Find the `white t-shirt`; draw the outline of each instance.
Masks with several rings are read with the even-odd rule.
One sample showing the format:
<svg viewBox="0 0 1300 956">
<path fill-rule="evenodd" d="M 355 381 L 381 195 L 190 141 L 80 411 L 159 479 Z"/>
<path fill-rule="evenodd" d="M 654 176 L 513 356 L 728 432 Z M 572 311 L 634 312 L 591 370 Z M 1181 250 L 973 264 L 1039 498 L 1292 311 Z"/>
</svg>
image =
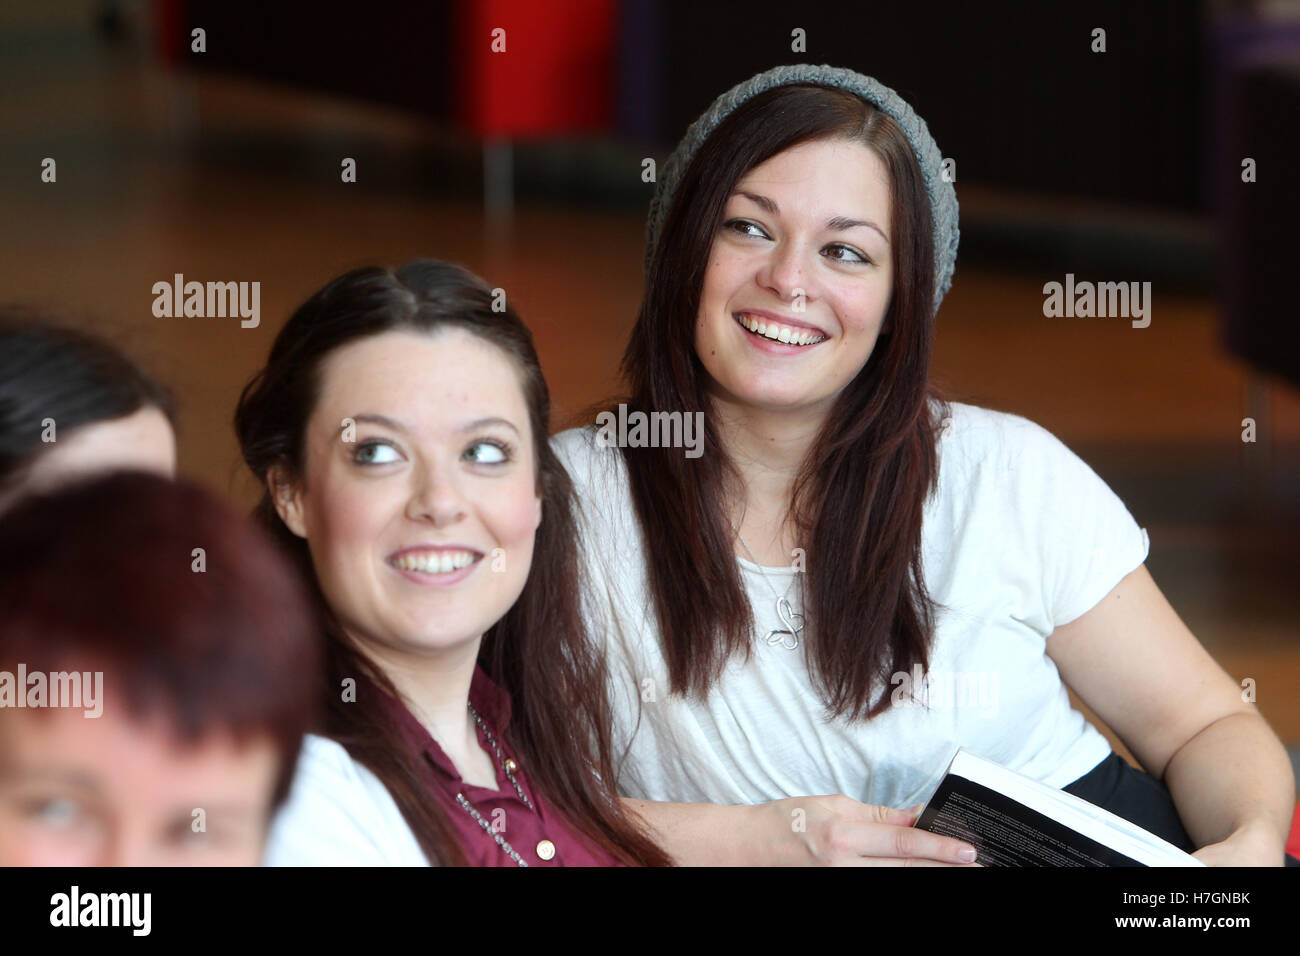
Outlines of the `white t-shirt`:
<svg viewBox="0 0 1300 956">
<path fill-rule="evenodd" d="M 551 438 L 577 489 L 585 571 L 593 592 L 592 628 L 609 661 L 616 755 L 629 747 L 617 784 L 623 796 L 673 802 L 753 803 L 793 796 L 841 793 L 867 803 L 903 808 L 928 799 L 959 746 L 1054 787 L 1063 787 L 1089 772 L 1112 751 L 1106 739 L 1073 707 L 1044 643 L 1051 631 L 1083 615 L 1147 558 L 1149 540 L 1122 502 L 1095 472 L 1048 431 L 1023 417 L 952 402 L 952 420 L 939 444 L 939 487 L 923 508 L 922 556 L 925 584 L 939 607 L 930 662 L 929 708 L 900 702 L 870 721 L 825 720 L 825 705 L 813 688 L 803 656 L 806 639 L 795 650 L 760 639 L 780 623 L 772 588 L 784 593 L 796 574 L 789 568 L 764 568 L 737 557 L 758 628 L 748 663 L 736 654 L 703 701 L 671 694 L 643 557 L 642 540 L 619 449 L 597 446 L 595 428 L 569 430 Z M 908 678 L 890 688 L 895 700 L 923 699 L 928 690 Z M 801 610 L 798 582 L 788 592 L 796 611 Z M 681 600 L 704 602 L 707 593 L 681 596 Z"/>
<path fill-rule="evenodd" d="M 428 861 L 401 812 L 385 785 L 368 768 L 354 760 L 340 743 L 322 736 L 307 734 L 304 740 L 289 797 L 273 819 L 263 860 L 265 866 L 428 866 Z"/>
</svg>

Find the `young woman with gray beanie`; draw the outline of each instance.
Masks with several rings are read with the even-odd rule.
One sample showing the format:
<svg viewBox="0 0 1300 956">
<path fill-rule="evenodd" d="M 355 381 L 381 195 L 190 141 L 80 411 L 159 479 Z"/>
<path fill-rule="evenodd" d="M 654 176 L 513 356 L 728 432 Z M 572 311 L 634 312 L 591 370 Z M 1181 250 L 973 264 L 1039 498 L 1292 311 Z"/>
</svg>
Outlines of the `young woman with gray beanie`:
<svg viewBox="0 0 1300 956">
<path fill-rule="evenodd" d="M 1290 766 L 1278 738 L 1170 608 L 1145 568 L 1149 539 L 1114 492 L 1054 435 L 1025 418 L 944 399 L 928 377 L 937 309 L 951 284 L 959 238 L 957 196 L 927 125 L 894 91 L 852 70 L 802 64 L 767 70 L 720 96 L 692 126 L 663 169 L 650 211 L 644 300 L 622 363 L 628 395 L 617 415 L 651 429 L 575 428 L 552 439 L 580 491 L 593 632 L 602 635 L 615 705 L 615 741 L 626 750 L 618 788 L 679 863 L 962 864 L 964 843 L 910 827 L 958 747 L 1105 806 L 1215 865 L 1280 865 L 1295 798 Z M 1127 765 L 1067 698 L 1066 684 L 1121 737 L 1148 772 Z M 662 429 L 677 413 L 703 423 L 703 443 L 685 454 Z"/>
</svg>

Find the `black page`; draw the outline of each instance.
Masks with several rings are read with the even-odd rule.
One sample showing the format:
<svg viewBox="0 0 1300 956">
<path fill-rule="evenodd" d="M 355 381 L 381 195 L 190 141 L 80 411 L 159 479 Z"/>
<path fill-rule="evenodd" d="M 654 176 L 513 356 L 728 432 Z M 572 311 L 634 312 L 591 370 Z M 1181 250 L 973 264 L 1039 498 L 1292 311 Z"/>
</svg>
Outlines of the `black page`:
<svg viewBox="0 0 1300 956">
<path fill-rule="evenodd" d="M 915 824 L 918 828 L 962 839 L 976 847 L 979 864 L 989 867 L 1049 866 L 1054 867 L 1133 867 L 1144 865 L 1004 795 L 965 778 L 950 773 L 944 779 Z"/>
</svg>

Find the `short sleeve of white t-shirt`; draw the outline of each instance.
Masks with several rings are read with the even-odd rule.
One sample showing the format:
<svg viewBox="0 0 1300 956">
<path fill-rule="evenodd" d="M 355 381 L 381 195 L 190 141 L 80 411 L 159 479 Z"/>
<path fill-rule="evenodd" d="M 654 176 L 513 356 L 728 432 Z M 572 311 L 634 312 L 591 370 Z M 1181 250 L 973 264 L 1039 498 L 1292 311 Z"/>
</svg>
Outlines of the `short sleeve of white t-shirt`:
<svg viewBox="0 0 1300 956">
<path fill-rule="evenodd" d="M 773 588 L 800 610 L 799 583 L 789 568 L 763 568 L 737 558 L 757 622 L 750 660 L 734 657 L 704 700 L 669 694 L 668 674 L 646 577 L 641 536 L 620 451 L 597 442 L 595 429 L 574 429 L 554 436 L 551 444 L 571 474 L 577 490 L 590 623 L 608 661 L 618 750 L 627 749 L 617 785 L 625 796 L 676 802 L 755 803 L 789 796 L 842 793 L 871 804 L 905 807 L 927 799 L 959 746 L 1054 787 L 1062 787 L 1083 776 L 1111 752 L 1107 740 L 1073 707 L 1053 661 L 1045 654 L 1047 635 L 1084 614 L 1147 558 L 1149 539 L 1119 498 L 1091 468 L 1047 430 L 1023 417 L 954 402 L 939 445 L 939 485 L 924 505 L 922 560 L 927 590 L 939 605 L 929 674 L 894 675 L 891 709 L 869 721 L 830 720 L 809 676 L 802 651 L 759 639 L 779 626 Z M 707 595 L 682 595 L 682 601 L 706 601 Z"/>
<path fill-rule="evenodd" d="M 354 760 L 342 745 L 325 737 L 309 734 L 304 739 L 289 797 L 273 819 L 263 860 L 266 866 L 428 866 L 428 861 L 387 788 L 369 769 Z"/>
</svg>

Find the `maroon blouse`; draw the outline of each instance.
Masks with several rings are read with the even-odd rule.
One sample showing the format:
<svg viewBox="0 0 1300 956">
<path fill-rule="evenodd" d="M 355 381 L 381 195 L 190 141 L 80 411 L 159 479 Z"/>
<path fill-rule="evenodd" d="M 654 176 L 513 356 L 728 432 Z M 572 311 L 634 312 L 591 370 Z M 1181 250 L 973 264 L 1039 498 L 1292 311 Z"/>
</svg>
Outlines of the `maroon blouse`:
<svg viewBox="0 0 1300 956">
<path fill-rule="evenodd" d="M 497 789 L 490 789 L 465 782 L 437 742 L 405 705 L 372 684 L 374 692 L 408 744 L 421 756 L 421 776 L 433 798 L 439 800 L 470 866 L 515 866 L 519 865 L 455 798 L 459 792 L 488 825 L 500 820 L 499 835 L 529 867 L 590 866 L 619 866 L 623 864 L 593 841 L 586 838 L 539 795 L 504 735 L 512 712 L 509 696 L 476 664 L 468 699 L 493 735 L 504 759 L 514 760 L 513 777 L 534 806 L 530 811 L 505 775 L 482 728 L 475 724 L 480 746 L 491 756 L 496 770 Z"/>
</svg>

